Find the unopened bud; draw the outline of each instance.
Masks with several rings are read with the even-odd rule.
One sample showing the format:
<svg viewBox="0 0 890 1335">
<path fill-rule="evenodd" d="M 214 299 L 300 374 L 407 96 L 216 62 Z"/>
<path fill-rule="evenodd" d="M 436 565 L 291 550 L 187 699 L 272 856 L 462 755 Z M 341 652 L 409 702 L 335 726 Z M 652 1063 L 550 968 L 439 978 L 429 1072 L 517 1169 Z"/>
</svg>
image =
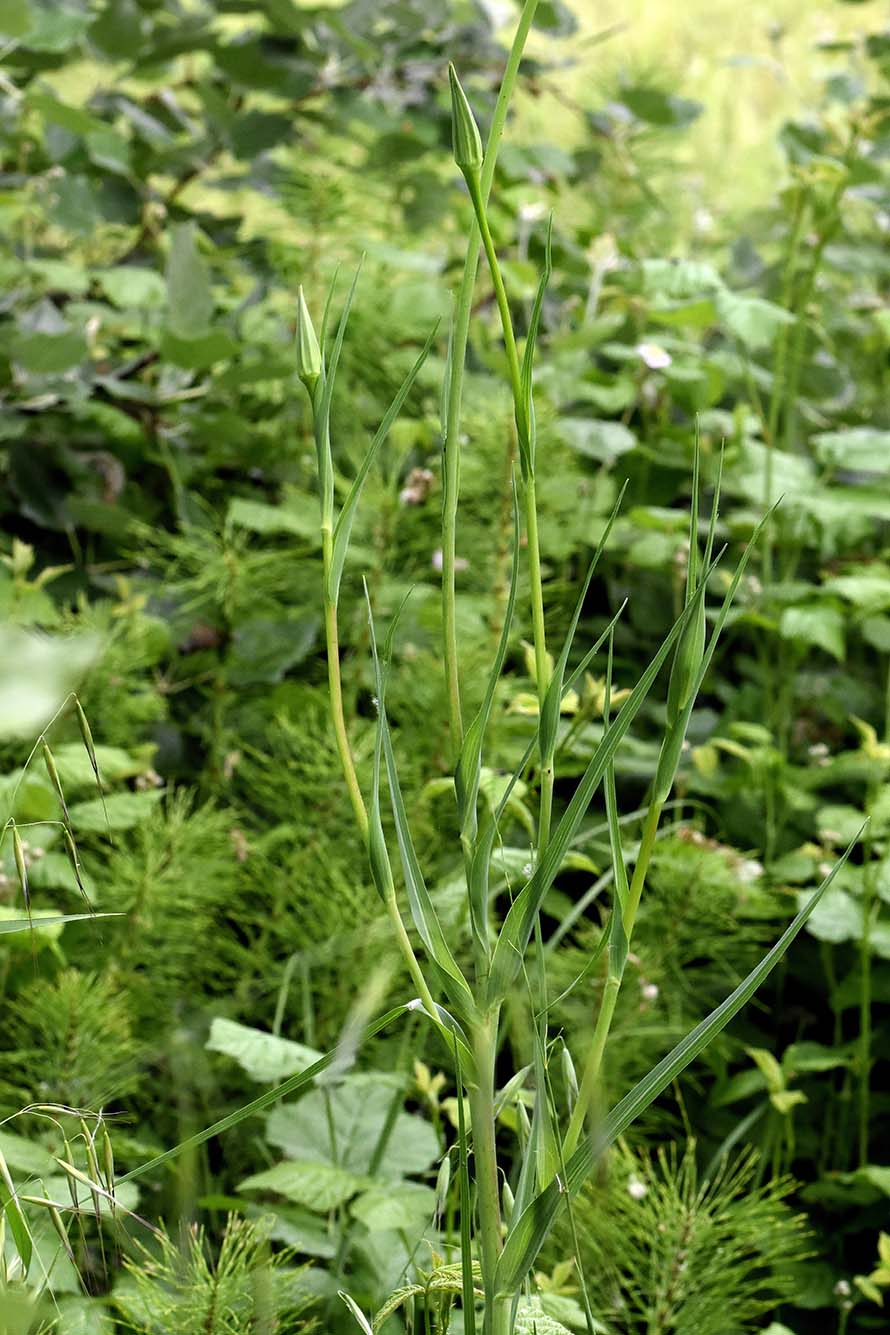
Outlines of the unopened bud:
<svg viewBox="0 0 890 1335">
<path fill-rule="evenodd" d="M 298 306 L 296 332 L 296 343 L 298 374 L 309 392 L 312 393 L 321 374 L 322 368 L 321 351 L 301 285 L 298 291 Z"/>
<path fill-rule="evenodd" d="M 483 160 L 483 149 L 479 130 L 468 101 L 459 81 L 453 64 L 449 64 L 449 78 L 451 90 L 452 132 L 453 155 L 456 163 L 464 175 L 477 173 L 481 168 Z"/>
</svg>

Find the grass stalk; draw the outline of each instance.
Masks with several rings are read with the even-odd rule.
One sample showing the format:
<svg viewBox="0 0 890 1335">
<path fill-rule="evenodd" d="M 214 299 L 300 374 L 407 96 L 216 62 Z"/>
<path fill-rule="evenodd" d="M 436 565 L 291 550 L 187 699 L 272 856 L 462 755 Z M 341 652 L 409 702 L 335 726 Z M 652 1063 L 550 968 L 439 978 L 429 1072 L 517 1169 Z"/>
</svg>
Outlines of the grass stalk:
<svg viewBox="0 0 890 1335">
<path fill-rule="evenodd" d="M 476 1079 L 469 1092 L 471 1123 L 477 1193 L 478 1235 L 485 1305 L 483 1335 L 508 1335 L 508 1326 L 503 1324 L 503 1306 L 496 1301 L 495 1271 L 502 1244 L 499 1173 L 496 1147 L 494 1097 L 498 1023 L 498 1012 L 496 1008 L 477 1024 L 474 1040 Z"/>
<path fill-rule="evenodd" d="M 368 816 L 358 779 L 354 759 L 345 721 L 341 677 L 337 607 L 325 595 L 324 616 L 330 707 L 337 749 L 355 819 L 363 839 L 367 841 L 369 827 Z M 324 577 L 327 584 L 332 554 L 332 529 L 326 526 L 322 530 Z"/>
<path fill-rule="evenodd" d="M 479 261 L 480 233 L 475 220 L 470 226 L 463 272 L 456 300 L 451 339 L 446 396 L 446 415 L 443 450 L 442 571 L 443 658 L 446 681 L 452 751 L 457 756 L 463 737 L 463 727 L 460 698 L 459 657 L 457 641 L 455 580 L 457 516 L 460 487 L 460 437 L 463 383 L 473 297 Z M 498 150 L 524 50 L 539 0 L 525 0 L 506 64 L 486 145 L 480 176 L 480 193 L 483 204 L 487 203 L 493 182 Z"/>
</svg>

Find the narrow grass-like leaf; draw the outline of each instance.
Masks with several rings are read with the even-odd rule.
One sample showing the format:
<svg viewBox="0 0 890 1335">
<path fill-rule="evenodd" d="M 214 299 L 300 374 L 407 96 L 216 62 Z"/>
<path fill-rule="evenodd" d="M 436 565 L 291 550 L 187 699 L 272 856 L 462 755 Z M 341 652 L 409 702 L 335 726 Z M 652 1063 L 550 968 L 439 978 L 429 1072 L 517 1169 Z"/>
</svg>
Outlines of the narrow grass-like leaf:
<svg viewBox="0 0 890 1335">
<path fill-rule="evenodd" d="M 370 641 L 376 684 L 378 717 L 371 813 L 373 822 L 383 839 L 379 808 L 379 774 L 381 749 L 385 760 L 391 802 L 404 877 L 413 921 L 442 982 L 451 998 L 464 1015 L 474 1010 L 473 998 L 467 983 L 451 952 L 427 888 L 414 846 L 400 785 L 386 714 L 385 695 L 393 638 L 401 610 L 393 618 L 385 643 L 382 657 L 378 652 L 374 621 L 368 591 L 365 585 Z"/>
<path fill-rule="evenodd" d="M 66 849 L 66 853 L 73 872 L 79 893 L 92 911 L 92 904 L 86 892 L 81 873 L 81 867 L 77 848 L 70 825 L 65 824 L 63 828 L 63 837 Z"/>
<path fill-rule="evenodd" d="M 562 699 L 565 691 L 565 676 L 568 660 L 589 587 L 623 500 L 628 483 L 623 486 L 592 558 L 558 659 L 555 665 L 541 711 L 539 723 L 540 754 L 545 757 L 552 757 L 555 747 Z"/>
<path fill-rule="evenodd" d="M 338 1295 L 348 1308 L 364 1335 L 374 1335 L 373 1329 L 371 1324 L 365 1316 L 361 1309 L 352 1297 L 343 1290 L 339 1290 Z"/>
<path fill-rule="evenodd" d="M 504 996 L 518 973 L 537 913 L 561 866 L 566 853 L 609 763 L 643 703 L 657 675 L 695 607 L 694 603 L 688 606 L 674 624 L 657 652 L 624 703 L 614 722 L 607 728 L 558 825 L 531 879 L 515 899 L 502 926 L 492 959 L 489 1000 L 495 1002 Z"/>
<path fill-rule="evenodd" d="M 535 469 L 536 429 L 533 394 L 533 367 L 544 297 L 552 272 L 552 212 L 549 219 L 545 248 L 545 261 L 533 304 L 520 372 L 521 403 L 516 405 L 519 414 L 517 420 L 523 478 L 533 477 Z"/>
<path fill-rule="evenodd" d="M 759 522 L 750 541 L 746 546 L 737 564 L 714 623 L 710 637 L 705 645 L 683 714 L 678 719 L 663 743 L 653 788 L 653 801 L 664 802 L 667 798 L 674 780 L 691 713 L 710 665 L 737 590 L 751 555 L 763 529 L 778 506 L 774 506 Z M 710 566 L 703 575 L 697 595 L 702 597 L 710 571 Z M 712 527 L 717 517 L 712 516 Z"/>
<path fill-rule="evenodd" d="M 33 1252 L 33 1243 L 27 1223 L 18 1202 L 18 1195 L 4 1156 L 0 1150 L 0 1209 L 8 1221 L 10 1229 L 22 1266 L 22 1273 L 25 1278 L 29 1269 Z"/>
<path fill-rule="evenodd" d="M 860 830 L 843 855 L 771 949 L 731 994 L 674 1047 L 609 1113 L 595 1139 L 579 1146 L 567 1163 L 565 1180 L 557 1178 L 545 1188 L 515 1221 L 507 1237 L 498 1265 L 496 1281 L 499 1294 L 509 1295 L 523 1282 L 552 1226 L 564 1194 L 568 1191 L 576 1193 L 586 1180 L 600 1155 L 624 1133 L 628 1128 L 734 1018 L 780 961 L 815 909 L 826 891 L 848 859 L 861 834 Z"/>
<path fill-rule="evenodd" d="M 0 920 L 0 935 L 49 928 L 73 922 L 92 920 L 103 918 L 127 916 L 121 913 L 105 912 L 100 913 L 92 912 L 83 914 L 61 915 L 26 919 Z"/>
<path fill-rule="evenodd" d="M 553 1000 L 548 1001 L 547 1012 L 551 1011 L 569 996 L 581 982 L 590 975 L 603 952 L 609 940 L 609 931 L 603 931 L 596 945 L 590 953 L 582 969 L 575 978 L 561 994 Z"/>
<path fill-rule="evenodd" d="M 326 594 L 329 602 L 335 606 L 338 601 L 341 581 L 349 544 L 352 527 L 361 493 L 371 467 L 382 443 L 388 434 L 410 391 L 428 355 L 438 329 L 437 321 L 416 361 L 403 382 L 382 421 L 367 451 L 337 518 L 333 532 L 332 554 Z"/>
<path fill-rule="evenodd" d="M 341 265 L 337 262 L 328 288 L 319 335 L 319 341 L 322 353 L 323 363 L 323 374 L 326 369 L 326 350 L 327 338 L 333 301 L 339 277 Z"/>
<path fill-rule="evenodd" d="M 529 742 L 521 759 L 513 771 L 497 808 L 493 815 L 486 818 L 476 838 L 468 869 L 468 890 L 471 903 L 487 898 L 492 854 L 499 824 L 515 786 L 526 771 L 538 746 L 538 739 L 533 737 Z M 562 698 L 570 690 L 614 629 L 626 603 L 622 603 L 618 611 L 562 688 Z M 581 973 L 573 986 L 587 975 L 585 971 Z M 484 946 L 488 954 L 487 940 Z"/>
<path fill-rule="evenodd" d="M 352 281 L 337 327 L 330 359 L 326 361 L 322 393 L 320 399 L 318 416 L 326 425 L 329 421 L 332 397 L 335 379 L 349 317 L 353 303 L 362 265 L 360 261 Z M 323 327 L 327 321 L 327 310 Z"/>
<path fill-rule="evenodd" d="M 518 497 L 514 478 L 512 491 L 513 539 L 513 555 L 508 597 L 496 653 L 487 679 L 485 692 L 478 711 L 466 731 L 455 771 L 455 787 L 461 836 L 468 851 L 476 834 L 476 813 L 485 733 L 490 719 L 497 685 L 502 672 L 512 626 L 518 583 L 519 565 L 520 527 Z M 476 911 L 483 914 L 481 921 L 474 924 L 477 932 L 485 933 L 484 906 L 476 906 Z M 471 914 L 475 909 L 471 903 Z"/>
<path fill-rule="evenodd" d="M 338 1046 L 325 1054 L 313 1064 L 267 1092 L 167 1150 L 117 1178 L 118 1185 L 142 1176 L 236 1126 L 245 1120 L 310 1084 L 334 1062 L 339 1052 Z M 390 1026 L 395 1020 L 408 1013 L 410 1005 L 402 1004 L 387 1012 L 363 1031 L 362 1040 L 366 1042 Z"/>
</svg>

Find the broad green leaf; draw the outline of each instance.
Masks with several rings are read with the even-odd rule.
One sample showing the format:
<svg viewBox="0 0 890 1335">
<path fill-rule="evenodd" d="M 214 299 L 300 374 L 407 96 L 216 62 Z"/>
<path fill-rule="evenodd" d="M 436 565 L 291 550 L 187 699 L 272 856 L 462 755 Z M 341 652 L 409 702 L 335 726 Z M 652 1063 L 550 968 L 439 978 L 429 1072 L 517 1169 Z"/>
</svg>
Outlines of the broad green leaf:
<svg viewBox="0 0 890 1335">
<path fill-rule="evenodd" d="M 795 322 L 795 317 L 782 307 L 761 298 L 740 295 L 725 289 L 717 294 L 716 303 L 718 315 L 723 324 L 735 335 L 744 346 L 752 351 L 760 351 L 771 346 L 782 328 Z"/>
<path fill-rule="evenodd" d="M 281 1100 L 311 1084 L 316 1078 L 333 1063 L 339 1051 L 333 1048 L 310 1067 L 198 1132 L 125 1174 L 117 1178 L 118 1183 L 133 1180 L 148 1173 L 213 1138 L 218 1137 L 250 1117 L 272 1106 Z M 365 1041 L 374 1037 L 408 1012 L 408 1006 L 403 1004 L 392 1009 L 366 1028 L 363 1035 Z"/>
<path fill-rule="evenodd" d="M 845 430 L 815 434 L 812 441 L 816 455 L 820 462 L 831 469 L 853 472 L 880 473 L 890 473 L 890 431 L 867 427 L 852 427 Z"/>
<path fill-rule="evenodd" d="M 286 533 L 302 538 L 315 545 L 320 545 L 320 537 L 317 512 L 310 514 L 302 509 L 286 505 L 274 505 L 242 497 L 235 497 L 229 502 L 226 523 L 262 534 Z"/>
<path fill-rule="evenodd" d="M 210 1034 L 206 1044 L 207 1049 L 234 1058 L 252 1080 L 267 1084 L 308 1068 L 320 1059 L 321 1053 L 312 1048 L 221 1017 L 215 1017 L 211 1024 Z"/>
<path fill-rule="evenodd" d="M 861 905 L 849 892 L 839 886 L 833 886 L 830 891 L 822 900 L 808 922 L 807 931 L 819 940 L 834 944 L 861 940 L 863 929 L 863 913 Z M 808 900 L 807 891 L 798 892 L 798 902 L 802 904 Z"/>
<path fill-rule="evenodd" d="M 205 370 L 217 362 L 226 360 L 233 356 L 237 350 L 237 343 L 232 334 L 225 329 L 217 328 L 189 337 L 183 337 L 169 329 L 164 331 L 161 342 L 161 349 L 165 358 L 176 365 L 189 370 Z"/>
<path fill-rule="evenodd" d="M 808 604 L 784 608 L 780 618 L 779 629 L 783 639 L 823 649 L 839 661 L 843 661 L 845 653 L 844 618 L 842 611 L 836 607 L 822 603 L 814 602 Z"/>
<path fill-rule="evenodd" d="M 100 269 L 96 273 L 96 278 L 109 300 L 120 309 L 162 309 L 166 300 L 167 288 L 161 275 L 152 269 L 135 265 L 120 265 L 113 268 Z"/>
<path fill-rule="evenodd" d="M 0 1150 L 12 1171 L 32 1177 L 45 1177 L 57 1173 L 57 1165 L 54 1157 L 37 1141 L 4 1129 L 0 1133 Z"/>
<path fill-rule="evenodd" d="M 166 273 L 168 307 L 167 323 L 174 340 L 187 345 L 208 333 L 214 311 L 208 266 L 196 247 L 196 224 L 184 223 L 172 227 Z"/>
<path fill-rule="evenodd" d="M 439 1145 L 432 1125 L 421 1116 L 400 1110 L 393 1121 L 391 1114 L 393 1099 L 400 1099 L 401 1085 L 397 1078 L 377 1073 L 357 1073 L 348 1077 L 333 1090 L 314 1089 L 298 1101 L 280 1105 L 273 1110 L 267 1125 L 267 1140 L 290 1157 L 338 1164 L 357 1175 L 368 1176 L 377 1159 L 375 1176 L 392 1180 L 427 1171 L 438 1157 Z M 381 1154 L 377 1144 L 385 1133 L 387 1138 Z"/>
<path fill-rule="evenodd" d="M 70 329 L 59 333 L 40 332 L 20 333 L 14 337 L 12 343 L 12 357 L 26 372 L 43 375 L 58 374 L 72 369 L 82 364 L 87 359 L 88 349 L 85 337 L 79 330 Z"/>
<path fill-rule="evenodd" d="M 270 1192 L 322 1213 L 342 1205 L 362 1188 L 363 1179 L 331 1163 L 301 1160 L 297 1161 L 284 1161 L 262 1172 L 253 1175 L 239 1183 L 238 1190 Z"/>
<path fill-rule="evenodd" d="M 33 23 L 33 15 L 30 0 L 0 0 L 0 32 L 7 38 L 21 38 L 27 34 Z"/>
<path fill-rule="evenodd" d="M 350 1205 L 350 1214 L 371 1231 L 403 1231 L 413 1236 L 418 1235 L 432 1219 L 436 1203 L 435 1192 L 429 1187 L 415 1183 L 400 1183 L 372 1188 L 356 1197 Z"/>
<path fill-rule="evenodd" d="M 72 805 L 70 811 L 72 824 L 77 833 L 90 833 L 121 832 L 135 827 L 147 820 L 164 795 L 161 790 L 152 789 L 145 791 L 127 792 L 110 794 L 106 797 L 93 799 Z"/>
</svg>

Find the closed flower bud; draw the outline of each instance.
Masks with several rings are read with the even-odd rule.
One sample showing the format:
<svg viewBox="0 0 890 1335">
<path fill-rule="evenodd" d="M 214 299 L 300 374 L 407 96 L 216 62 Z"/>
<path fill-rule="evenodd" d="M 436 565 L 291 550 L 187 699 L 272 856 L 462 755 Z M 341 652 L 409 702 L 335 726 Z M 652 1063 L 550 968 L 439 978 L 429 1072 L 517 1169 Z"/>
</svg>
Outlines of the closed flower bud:
<svg viewBox="0 0 890 1335">
<path fill-rule="evenodd" d="M 479 130 L 468 101 L 459 81 L 453 64 L 449 64 L 449 77 L 451 90 L 452 138 L 453 155 L 456 163 L 464 175 L 477 173 L 482 166 L 483 158 L 483 149 Z"/>
<path fill-rule="evenodd" d="M 669 682 L 667 705 L 667 723 L 670 728 L 676 724 L 690 700 L 702 662 L 705 640 L 705 609 L 703 596 L 699 596 L 697 605 L 690 614 L 690 618 L 683 630 L 676 651 Z"/>
<path fill-rule="evenodd" d="M 322 372 L 321 351 L 301 285 L 298 291 L 298 305 L 296 335 L 297 363 L 299 376 L 311 394 Z"/>
</svg>

